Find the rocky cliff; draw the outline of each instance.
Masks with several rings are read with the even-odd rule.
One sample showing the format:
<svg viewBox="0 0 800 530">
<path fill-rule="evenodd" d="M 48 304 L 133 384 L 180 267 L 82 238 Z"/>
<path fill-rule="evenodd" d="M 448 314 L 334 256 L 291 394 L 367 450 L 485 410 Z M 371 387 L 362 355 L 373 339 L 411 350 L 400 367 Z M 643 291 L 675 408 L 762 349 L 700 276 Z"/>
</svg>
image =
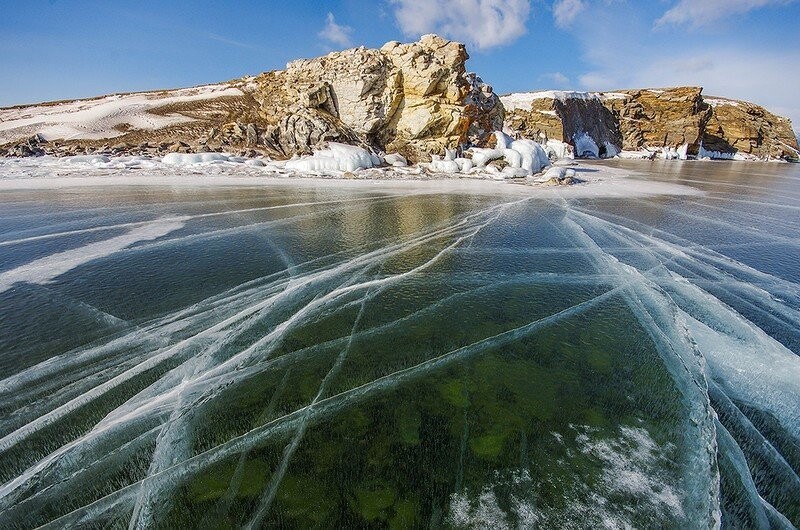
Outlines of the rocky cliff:
<svg viewBox="0 0 800 530">
<path fill-rule="evenodd" d="M 703 96 L 701 87 L 678 87 L 663 89 L 624 90 L 606 93 L 544 92 L 508 95 L 501 98 L 508 110 L 506 126 L 522 135 L 539 134 L 573 144 L 581 156 L 579 144 L 589 138 L 599 147 L 596 156 L 614 156 L 614 150 L 664 152 L 679 156 L 708 156 L 714 158 L 792 159 L 798 158 L 798 145 L 789 120 L 772 114 L 762 107 L 746 102 Z"/>
<path fill-rule="evenodd" d="M 798 158 L 798 143 L 790 120 L 773 114 L 760 106 L 746 102 L 708 96 L 705 101 L 713 110 L 703 132 L 703 146 L 708 151 L 724 153 L 743 153 L 763 158 Z"/>
<path fill-rule="evenodd" d="M 664 147 L 679 148 L 685 144 L 691 154 L 697 154 L 705 125 L 710 117 L 711 109 L 703 100 L 701 87 L 680 87 L 660 90 L 650 89 L 612 92 L 600 96 L 604 104 L 615 116 L 622 134 L 622 149 L 627 150 Z"/>
<path fill-rule="evenodd" d="M 581 157 L 606 157 L 613 156 L 619 152 L 623 143 L 618 120 L 597 94 L 588 93 L 547 91 L 534 93 L 516 94 L 501 98 L 507 111 L 506 126 L 521 136 L 543 140 L 558 140 L 574 146 L 575 155 Z"/>
<path fill-rule="evenodd" d="M 357 48 L 288 64 L 286 69 L 209 87 L 198 87 L 198 94 L 184 94 L 179 91 L 126 95 L 58 104 L 45 110 L 43 106 L 0 110 L 0 143 L 18 141 L 35 133 L 43 134 L 38 140 L 56 141 L 56 146 L 83 152 L 104 147 L 110 149 L 172 151 L 249 149 L 284 158 L 309 152 L 329 141 L 358 144 L 382 151 L 401 153 L 413 161 L 429 159 L 429 154 L 484 141 L 493 130 L 502 128 L 504 111 L 498 97 L 476 75 L 465 72 L 468 55 L 463 45 L 430 34 L 412 43 L 389 42 L 380 49 Z M 12 146 L 26 151 L 50 148 L 40 141 Z M 70 128 L 64 136 L 57 120 L 80 125 L 81 120 L 89 122 L 87 127 Z M 126 119 L 120 119 L 128 110 L 131 115 Z M 98 116 L 108 118 L 98 125 Z"/>
<path fill-rule="evenodd" d="M 285 71 L 271 72 L 258 77 L 257 98 L 267 145 L 286 154 L 302 152 L 324 140 L 357 141 L 377 149 L 400 153 L 413 160 L 425 159 L 429 155 L 472 142 L 481 142 L 494 130 L 502 127 L 504 112 L 498 97 L 474 75 L 468 75 L 464 67 L 468 56 L 464 45 L 427 34 L 418 42 L 407 44 L 391 42 L 376 50 L 360 48 L 333 53 L 321 58 L 291 62 Z"/>
<path fill-rule="evenodd" d="M 391 42 L 378 49 L 356 48 L 287 64 L 287 68 L 218 84 L 184 89 L 106 96 L 97 98 L 0 109 L 0 155 L 14 156 L 119 153 L 161 155 L 171 152 L 227 151 L 236 154 L 264 154 L 281 159 L 308 153 L 332 141 L 363 146 L 377 152 L 397 152 L 413 162 L 430 160 L 430 155 L 469 146 L 484 147 L 492 132 L 506 127 L 520 136 L 537 140 L 550 139 L 569 143 L 577 156 L 610 157 L 621 151 L 661 152 L 671 157 L 708 156 L 718 158 L 797 159 L 798 145 L 789 120 L 774 115 L 755 104 L 703 96 L 701 87 L 615 91 L 608 93 L 548 92 L 514 94 L 500 98 L 476 75 L 466 71 L 467 52 L 464 45 L 429 34 L 412 43 Z"/>
</svg>

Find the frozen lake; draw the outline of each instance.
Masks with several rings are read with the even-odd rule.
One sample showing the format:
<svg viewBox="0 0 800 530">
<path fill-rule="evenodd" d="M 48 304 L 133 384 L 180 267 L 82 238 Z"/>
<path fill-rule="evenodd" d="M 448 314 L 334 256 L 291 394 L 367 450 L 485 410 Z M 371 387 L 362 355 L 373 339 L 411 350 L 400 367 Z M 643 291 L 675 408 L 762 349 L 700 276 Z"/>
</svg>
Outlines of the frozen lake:
<svg viewBox="0 0 800 530">
<path fill-rule="evenodd" d="M 800 165 L 723 162 L 616 162 L 593 163 L 589 168 L 637 171 L 650 183 L 589 184 L 537 193 L 512 185 L 415 184 L 240 181 L 173 185 L 165 177 L 137 183 L 47 179 L 19 183 L 19 174 L 0 184 L 0 527 L 280 527 L 703 528 L 793 528 L 800 518 Z M 650 187 L 659 195 L 624 194 Z"/>
</svg>

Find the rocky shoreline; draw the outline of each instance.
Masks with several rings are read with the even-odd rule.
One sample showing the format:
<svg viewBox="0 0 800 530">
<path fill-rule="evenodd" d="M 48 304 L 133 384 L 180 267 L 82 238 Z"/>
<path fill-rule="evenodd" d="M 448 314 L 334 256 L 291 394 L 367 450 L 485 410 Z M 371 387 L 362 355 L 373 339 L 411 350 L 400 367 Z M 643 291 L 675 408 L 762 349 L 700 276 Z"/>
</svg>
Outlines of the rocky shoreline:
<svg viewBox="0 0 800 530">
<path fill-rule="evenodd" d="M 542 146 L 550 158 L 610 158 L 616 156 L 675 159 L 706 158 L 757 160 L 797 160 L 800 153 L 790 122 L 754 104 L 721 98 L 704 97 L 700 87 L 616 91 L 612 93 L 548 92 L 513 94 L 499 97 L 488 83 L 465 68 L 469 56 L 464 45 L 429 34 L 412 43 L 389 42 L 379 49 L 357 48 L 288 63 L 286 69 L 195 88 L 107 96 L 0 109 L 0 157 L 57 156 L 132 156 L 163 157 L 171 154 L 224 153 L 230 156 L 284 160 L 313 155 L 336 144 L 354 145 L 380 157 L 399 155 L 411 164 L 430 163 L 451 167 L 456 160 L 462 170 L 471 148 L 497 150 L 496 132 L 503 130 L 511 141 L 534 141 Z M 511 155 L 511 169 L 520 169 L 515 156 Z M 539 172 L 528 168 L 525 177 Z"/>
</svg>

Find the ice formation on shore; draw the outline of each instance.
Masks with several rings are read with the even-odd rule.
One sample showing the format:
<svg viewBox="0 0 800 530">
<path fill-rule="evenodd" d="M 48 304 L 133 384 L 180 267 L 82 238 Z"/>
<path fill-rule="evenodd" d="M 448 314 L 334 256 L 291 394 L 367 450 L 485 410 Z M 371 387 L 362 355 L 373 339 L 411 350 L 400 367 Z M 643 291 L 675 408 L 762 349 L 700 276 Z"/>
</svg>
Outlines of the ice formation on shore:
<svg viewBox="0 0 800 530">
<path fill-rule="evenodd" d="M 489 172 L 497 179 L 513 177 L 525 177 L 538 173 L 551 164 L 548 154 L 543 146 L 534 141 L 526 139 L 515 140 L 508 135 L 500 131 L 495 131 L 496 146 L 492 148 L 483 148 L 473 147 L 468 150 L 472 158 L 456 157 L 455 151 L 448 150 L 444 158 L 434 157 L 428 168 L 435 172 L 452 173 Z M 488 164 L 493 161 L 502 159 L 508 165 L 501 170 Z M 559 148 L 561 152 L 565 152 L 565 148 Z"/>
<path fill-rule="evenodd" d="M 367 169 L 378 166 L 382 163 L 380 158 L 361 147 L 334 142 L 328 142 L 328 149 L 315 151 L 313 155 L 287 161 L 285 165 L 286 168 L 301 171 L 327 171 L 331 170 L 344 171 L 355 171 L 359 169 Z"/>
<path fill-rule="evenodd" d="M 464 178 L 503 180 L 537 176 L 559 160 L 572 161 L 575 157 L 572 144 L 540 138 L 538 142 L 530 139 L 515 139 L 501 131 L 494 131 L 492 147 L 472 147 L 461 153 L 454 149 L 446 149 L 443 155 L 431 155 L 431 162 L 410 165 L 407 159 L 399 153 L 376 153 L 364 147 L 332 142 L 308 155 L 283 161 L 262 157 L 239 156 L 226 152 L 170 153 L 162 157 L 145 155 L 116 155 L 104 153 L 66 157 L 41 156 L 35 158 L 39 167 L 108 170 L 149 169 L 171 174 L 206 172 L 218 174 L 247 169 L 243 176 L 262 174 L 283 177 L 300 177 L 393 179 Z M 17 178 L 26 178 L 27 158 L 9 158 L 10 166 L 20 170 Z M 360 177 L 353 174 L 360 171 L 367 171 Z"/>
</svg>

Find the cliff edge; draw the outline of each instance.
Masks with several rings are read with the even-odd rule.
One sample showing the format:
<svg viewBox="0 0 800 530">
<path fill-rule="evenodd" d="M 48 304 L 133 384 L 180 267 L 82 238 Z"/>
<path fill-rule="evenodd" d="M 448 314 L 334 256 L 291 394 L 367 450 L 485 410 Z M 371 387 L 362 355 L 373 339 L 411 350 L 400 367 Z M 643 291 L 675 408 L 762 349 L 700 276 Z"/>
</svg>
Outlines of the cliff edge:
<svg viewBox="0 0 800 530">
<path fill-rule="evenodd" d="M 0 154 L 11 156 L 89 154 L 97 151 L 148 154 L 226 150 L 266 154 L 279 159 L 309 153 L 331 141 L 360 145 L 378 151 L 399 152 L 412 161 L 430 160 L 430 154 L 470 145 L 480 145 L 503 125 L 504 111 L 500 100 L 480 78 L 464 69 L 468 55 L 464 45 L 429 34 L 412 43 L 389 42 L 380 49 L 354 48 L 317 58 L 293 61 L 284 69 L 218 84 L 186 89 L 129 94 L 118 94 L 97 98 L 0 109 Z"/>
<path fill-rule="evenodd" d="M 509 134 L 539 141 L 556 140 L 569 144 L 575 156 L 605 158 L 618 155 L 675 158 L 799 159 L 800 153 L 791 122 L 755 104 L 717 97 L 704 97 L 700 87 L 628 90 L 602 93 L 550 91 L 512 94 L 500 98 L 479 76 L 466 70 L 468 54 L 464 45 L 427 34 L 414 43 L 389 42 L 379 49 L 356 48 L 291 62 L 286 68 L 216 84 L 183 89 L 123 94 L 0 109 L 0 156 L 124 154 L 162 156 L 171 153 L 220 152 L 285 159 L 314 152 L 333 142 L 362 146 L 375 153 L 399 153 L 412 163 L 432 160 L 432 156 L 455 150 L 458 155 L 467 147 L 494 148 L 492 132 L 504 129 Z"/>
<path fill-rule="evenodd" d="M 577 156 L 612 157 L 623 151 L 660 154 L 668 158 L 704 157 L 722 159 L 734 158 L 768 160 L 773 159 L 796 160 L 800 154 L 790 120 L 774 115 L 762 107 L 752 103 L 716 97 L 703 97 L 702 87 L 677 87 L 661 89 L 643 89 L 596 93 L 551 91 L 513 94 L 501 97 L 507 110 L 506 125 L 516 134 L 532 137 L 538 136 L 567 142 L 574 146 Z"/>
</svg>

